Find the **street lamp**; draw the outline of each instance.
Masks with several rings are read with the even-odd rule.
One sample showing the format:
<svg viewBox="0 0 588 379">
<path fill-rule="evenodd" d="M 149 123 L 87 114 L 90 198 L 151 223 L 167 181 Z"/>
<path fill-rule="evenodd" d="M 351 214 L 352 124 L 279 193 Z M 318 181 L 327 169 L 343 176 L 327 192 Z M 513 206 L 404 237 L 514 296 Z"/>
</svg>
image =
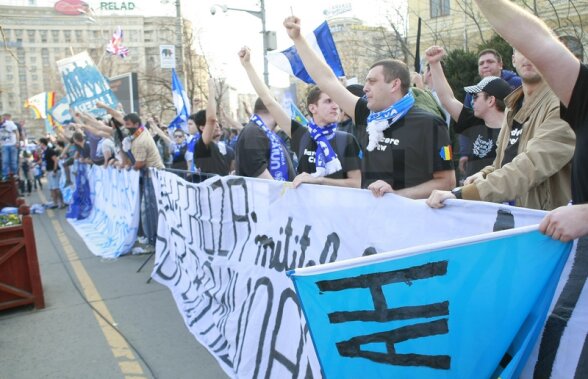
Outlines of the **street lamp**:
<svg viewBox="0 0 588 379">
<path fill-rule="evenodd" d="M 267 51 L 276 50 L 275 32 L 268 32 L 266 29 L 266 22 L 265 7 L 264 0 L 260 0 L 260 11 L 254 10 L 236 8 L 232 8 L 225 5 L 215 4 L 211 7 L 210 12 L 213 17 L 216 13 L 216 8 L 222 9 L 223 14 L 230 10 L 233 11 L 240 11 L 248 13 L 260 19 L 262 23 L 263 50 L 264 64 L 264 70 L 263 75 L 265 84 L 269 86 L 268 61 L 266 55 Z"/>
</svg>

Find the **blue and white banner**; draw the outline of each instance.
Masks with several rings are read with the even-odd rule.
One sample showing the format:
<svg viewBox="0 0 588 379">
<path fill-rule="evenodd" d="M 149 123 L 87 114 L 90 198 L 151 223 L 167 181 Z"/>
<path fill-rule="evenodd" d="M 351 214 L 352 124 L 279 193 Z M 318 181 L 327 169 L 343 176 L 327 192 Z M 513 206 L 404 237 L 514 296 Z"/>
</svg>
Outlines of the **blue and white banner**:
<svg viewBox="0 0 588 379">
<path fill-rule="evenodd" d="M 82 238 L 92 253 L 105 258 L 115 258 L 129 252 L 136 241 L 139 223 L 140 211 L 139 172 L 134 170 L 119 170 L 111 167 L 105 168 L 95 165 L 87 173 L 91 196 L 92 206 L 90 214 L 84 220 L 67 219 Z"/>
<path fill-rule="evenodd" d="M 305 37 L 311 47 L 318 55 L 322 59 L 329 65 L 337 77 L 345 77 L 344 71 L 337 49 L 327 22 L 325 21 L 310 34 Z M 280 52 L 271 52 L 267 54 L 268 61 L 281 70 L 294 76 L 307 83 L 314 83 L 314 82 L 304 67 L 300 57 L 294 45 L 289 48 Z"/>
<path fill-rule="evenodd" d="M 296 270 L 291 273 L 326 378 L 465 378 L 518 378 L 542 329 L 559 278 L 572 246 L 572 242 L 565 244 L 540 234 L 533 226 L 442 243 Z"/>
<path fill-rule="evenodd" d="M 174 68 L 172 71 L 172 90 L 173 102 L 176 109 L 176 113 L 177 115 L 168 126 L 170 130 L 171 129 L 182 128 L 184 132 L 188 133 L 187 123 L 190 112 L 190 103 L 188 99 L 187 95 L 178 77 Z"/>
<path fill-rule="evenodd" d="M 172 173 L 151 170 L 159 211 L 156 258 L 152 277 L 169 288 L 189 330 L 212 353 L 229 376 L 243 378 L 292 378 L 321 377 L 321 368 L 293 284 L 285 274 L 290 270 L 403 249 L 410 249 L 429 244 L 474 237 L 492 232 L 535 225 L 545 216 L 544 212 L 481 202 L 449 201 L 444 209 L 431 209 L 425 203 L 391 195 L 376 199 L 369 191 L 303 184 L 295 190 L 287 183 L 238 177 L 216 177 L 199 184 L 188 183 Z M 534 271 L 527 272 L 520 267 L 557 271 L 550 264 L 552 253 L 543 254 L 543 246 L 551 246 L 552 242 L 533 233 L 541 247 L 531 248 L 515 236 L 509 253 L 502 251 L 482 253 L 473 252 L 475 269 L 467 273 L 461 269 L 461 255 L 452 253 L 445 258 L 449 263 L 446 276 L 440 278 L 448 287 L 457 288 L 460 283 L 447 280 L 456 272 L 470 288 L 463 289 L 464 297 L 450 295 L 442 288 L 416 294 L 413 301 L 404 305 L 412 306 L 449 301 L 449 317 L 456 316 L 464 305 L 468 311 L 459 318 L 451 318 L 450 323 L 459 322 L 463 331 L 478 322 L 480 312 L 488 317 L 509 310 L 515 334 L 542 323 L 527 322 L 521 328 L 521 316 L 510 311 L 515 308 L 522 314 L 529 303 L 546 306 L 537 302 L 536 293 L 554 291 L 545 283 L 535 287 L 522 296 L 519 288 L 526 288 L 526 281 L 536 279 Z M 495 339 L 514 360 L 522 360 L 533 340 L 512 338 L 513 331 L 505 328 L 509 322 L 502 320 L 496 324 L 505 331 L 483 332 L 477 337 Z M 434 344 L 422 351 L 409 343 L 408 348 L 399 343 L 398 352 L 451 356 L 454 362 L 472 354 L 468 351 L 445 351 Z M 468 308 L 468 302 L 487 297 L 508 286 L 508 279 L 517 287 L 502 297 L 500 304 L 490 302 L 479 309 Z M 564 296 L 568 291 L 564 287 L 576 255 L 571 254 L 555 296 Z M 411 287 L 398 283 L 405 295 L 426 287 L 427 280 L 414 280 Z M 514 278 L 508 278 L 508 271 L 483 271 L 485 265 L 490 270 L 507 263 L 518 267 Z M 526 369 L 535 365 L 539 344 L 547 340 L 545 334 L 532 352 Z M 569 327 L 579 332 L 578 338 L 584 339 L 583 324 L 570 322 Z M 390 307 L 402 306 L 400 299 L 389 301 Z M 425 322 L 443 319 L 442 313 L 435 318 L 418 320 Z M 506 236 L 496 233 L 496 242 Z M 466 297 L 468 293 L 476 294 L 479 298 Z M 438 335 L 442 342 L 449 336 Z M 418 374 L 403 377 L 419 378 Z M 513 306 L 520 300 L 521 308 Z"/>
<path fill-rule="evenodd" d="M 79 54 L 57 61 L 59 73 L 66 92 L 69 104 L 74 109 L 81 111 L 90 113 L 97 117 L 107 114 L 105 110 L 95 106 L 96 102 L 100 101 L 113 108 L 117 107 L 119 102 L 110 88 L 109 83 L 100 72 L 86 51 Z"/>
<path fill-rule="evenodd" d="M 48 109 L 48 113 L 53 119 L 56 124 L 62 127 L 74 121 L 70 111 L 70 106 L 67 97 L 64 97 L 57 102 L 52 108 Z"/>
</svg>

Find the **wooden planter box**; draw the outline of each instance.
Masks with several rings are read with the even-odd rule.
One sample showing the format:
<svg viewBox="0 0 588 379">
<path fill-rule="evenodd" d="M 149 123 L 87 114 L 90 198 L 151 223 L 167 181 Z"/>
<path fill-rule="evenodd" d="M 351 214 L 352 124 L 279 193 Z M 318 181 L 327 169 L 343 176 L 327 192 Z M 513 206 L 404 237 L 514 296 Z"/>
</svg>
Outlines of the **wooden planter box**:
<svg viewBox="0 0 588 379">
<path fill-rule="evenodd" d="M 44 299 L 35 242 L 32 218 L 29 214 L 28 206 L 21 205 L 18 212 L 22 214 L 22 225 L 0 227 L 0 311 L 33 303 L 37 309 L 44 308 Z"/>
<path fill-rule="evenodd" d="M 10 180 L 4 182 L 0 182 L 0 209 L 9 206 L 13 207 L 17 205 L 17 198 L 18 194 L 17 183 L 13 178 L 8 179 Z"/>
</svg>

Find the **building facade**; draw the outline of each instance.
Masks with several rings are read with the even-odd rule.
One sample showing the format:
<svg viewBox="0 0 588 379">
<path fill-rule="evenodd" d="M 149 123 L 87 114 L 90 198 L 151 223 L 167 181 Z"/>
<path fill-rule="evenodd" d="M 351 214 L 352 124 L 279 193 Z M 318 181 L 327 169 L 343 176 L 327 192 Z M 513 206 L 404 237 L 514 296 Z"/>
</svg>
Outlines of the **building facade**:
<svg viewBox="0 0 588 379">
<path fill-rule="evenodd" d="M 106 78 L 134 71 L 138 74 L 140 107 L 143 115 L 154 114 L 163 120 L 170 120 L 175 114 L 171 93 L 171 69 L 160 69 L 160 45 L 177 45 L 176 17 L 146 17 L 139 15 L 80 15 L 74 16 L 61 14 L 51 7 L 23 6 L 0 6 L 0 17 L 4 41 L 7 48 L 0 50 L 0 103 L 0 111 L 11 113 L 16 120 L 24 120 L 30 135 L 43 135 L 44 120 L 33 120 L 32 112 L 23 107 L 26 99 L 40 92 L 55 91 L 58 99 L 65 95 L 57 70 L 56 61 L 86 50 Z M 179 74 L 193 91 L 189 92 L 195 103 L 202 102 L 206 87 L 206 62 L 191 49 L 183 49 L 183 71 Z M 129 50 L 129 55 L 125 59 L 105 53 L 105 48 L 118 25 L 123 26 L 124 44 Z M 185 47 L 192 34 L 192 24 L 184 19 L 183 23 Z M 34 127 L 41 129 L 33 132 Z"/>
<path fill-rule="evenodd" d="M 403 53 L 400 43 L 392 31 L 382 26 L 369 26 L 364 24 L 362 20 L 352 17 L 338 17 L 327 20 L 348 80 L 354 78 L 360 83 L 364 81 L 370 66 L 377 61 L 386 58 L 396 58 L 404 61 L 406 58 Z"/>
<path fill-rule="evenodd" d="M 448 50 L 459 49 L 476 52 L 479 44 L 493 35 L 493 30 L 472 0 L 408 0 L 408 7 L 407 18 L 409 27 L 407 36 L 408 44 L 412 47 L 416 46 L 418 18 L 422 19 L 421 34 L 421 52 L 431 45 L 440 45 Z M 521 5 L 541 18 L 564 40 L 574 53 L 585 61 L 588 42 L 588 1 L 582 0 L 516 0 L 515 2 Z"/>
</svg>

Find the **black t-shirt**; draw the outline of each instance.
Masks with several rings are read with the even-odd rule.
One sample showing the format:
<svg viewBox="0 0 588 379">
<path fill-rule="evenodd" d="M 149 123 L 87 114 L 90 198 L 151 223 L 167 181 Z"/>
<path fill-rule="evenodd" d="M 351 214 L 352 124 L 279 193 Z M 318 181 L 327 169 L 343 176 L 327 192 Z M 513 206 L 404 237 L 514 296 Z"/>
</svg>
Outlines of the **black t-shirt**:
<svg viewBox="0 0 588 379">
<path fill-rule="evenodd" d="M 46 170 L 49 171 L 53 171 L 56 167 L 55 168 L 55 163 L 53 159 L 53 157 L 58 155 L 56 151 L 52 148 L 48 146 L 44 151 L 43 154 L 43 160 L 45 161 L 46 165 Z"/>
<path fill-rule="evenodd" d="M 562 107 L 561 117 L 569 123 L 575 132 L 576 136 L 576 144 L 572 167 L 572 198 L 574 204 L 580 204 L 588 202 L 588 171 L 586 170 L 588 159 L 588 66 L 582 64 L 578 78 L 571 96 L 568 108 Z"/>
<path fill-rule="evenodd" d="M 171 153 L 172 157 L 172 161 L 171 168 L 174 169 L 187 170 L 187 162 L 185 158 L 186 151 L 188 150 L 188 143 L 178 145 L 174 144 Z"/>
<path fill-rule="evenodd" d="M 342 166 L 342 170 L 327 176 L 328 178 L 339 179 L 343 179 L 348 178 L 347 172 L 360 169 L 361 163 L 359 157 L 359 145 L 353 136 L 348 133 L 337 131 L 336 134 L 342 134 L 342 136 L 335 136 L 329 141 L 333 149 L 338 156 Z M 311 174 L 316 172 L 315 157 L 317 145 L 310 135 L 308 129 L 292 119 L 291 128 L 291 132 L 292 136 L 291 140 L 292 148 L 297 155 L 302 149 L 300 145 L 306 141 L 306 146 L 303 147 L 301 156 L 298 157 L 298 164 L 297 173 L 305 172 Z M 347 141 L 344 149 L 337 146 L 337 141 Z M 345 152 L 343 157 L 339 156 L 340 150 Z"/>
<path fill-rule="evenodd" d="M 236 171 L 237 175 L 249 177 L 257 177 L 262 174 L 265 169 L 269 170 L 270 156 L 270 141 L 264 132 L 255 124 L 251 122 L 244 127 L 239 136 L 236 147 Z M 285 146 L 282 144 L 281 148 L 285 155 L 288 167 L 288 180 L 293 181 L 295 174 L 290 155 Z"/>
<path fill-rule="evenodd" d="M 91 147 L 89 142 L 85 140 L 83 146 L 78 146 L 80 145 L 75 144 L 75 149 L 78 153 L 80 158 L 85 159 L 90 158 L 91 156 Z"/>
<path fill-rule="evenodd" d="M 492 165 L 496 157 L 496 143 L 500 132 L 500 128 L 490 128 L 486 126 L 484 120 L 476 117 L 473 110 L 464 106 L 454 127 L 455 132 L 465 136 L 472 142 L 468 149 L 471 153 L 468 160 L 466 176 L 470 176 L 478 172 L 487 166 Z"/>
<path fill-rule="evenodd" d="M 223 176 L 228 175 L 230 171 L 231 163 L 235 157 L 234 151 L 224 143 L 217 143 L 213 141 L 207 146 L 204 143 L 202 138 L 200 138 L 197 143 L 194 154 L 194 161 L 196 166 L 200 171 L 201 173 L 216 174 Z"/>
<path fill-rule="evenodd" d="M 507 146 L 505 147 L 503 159 L 501 163 L 501 167 L 511 162 L 518 154 L 519 145 L 520 137 L 522 133 L 523 124 L 520 123 L 513 119 L 512 128 L 511 128 L 509 140 Z M 521 97 L 517 103 L 512 111 L 514 116 L 520 110 L 523 104 L 524 98 L 525 97 Z"/>
<path fill-rule="evenodd" d="M 384 131 L 384 137 L 373 151 L 367 151 L 368 140 L 367 125 L 367 118 L 370 113 L 365 99 L 358 99 L 355 110 L 355 121 L 358 128 L 359 143 L 364 152 L 362 163 L 362 187 L 367 188 L 372 182 L 383 180 L 391 184 L 394 190 L 413 187 L 433 179 L 434 172 L 454 169 L 450 151 L 451 143 L 447 127 L 444 120 L 426 111 L 414 107 L 401 119 Z"/>
</svg>

